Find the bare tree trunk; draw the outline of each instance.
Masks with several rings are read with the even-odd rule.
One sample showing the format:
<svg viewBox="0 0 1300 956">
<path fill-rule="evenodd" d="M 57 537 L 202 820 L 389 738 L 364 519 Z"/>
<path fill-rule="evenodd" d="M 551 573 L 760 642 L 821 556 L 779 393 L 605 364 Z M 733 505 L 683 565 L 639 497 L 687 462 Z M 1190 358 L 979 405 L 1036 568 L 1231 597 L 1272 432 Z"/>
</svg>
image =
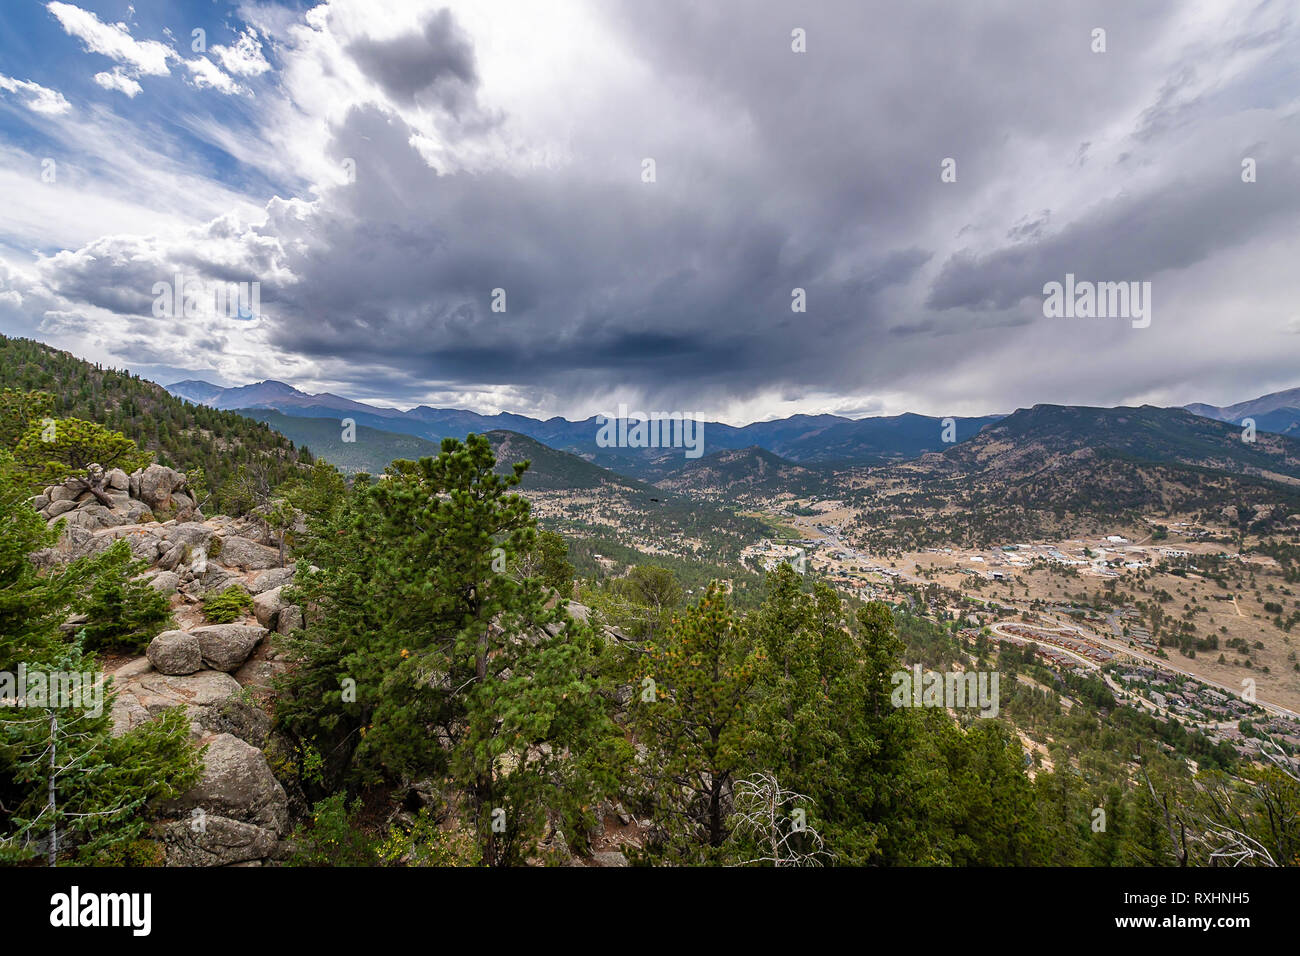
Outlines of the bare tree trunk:
<svg viewBox="0 0 1300 956">
<path fill-rule="evenodd" d="M 88 479 L 82 478 L 80 481 L 84 490 L 89 492 L 103 505 L 111 509 L 115 505 L 110 497 L 104 492 L 102 488 L 98 487 Z"/>
<path fill-rule="evenodd" d="M 57 850 L 57 836 L 58 822 L 56 804 L 56 778 L 57 735 L 58 731 L 57 712 L 51 709 L 50 714 L 50 769 L 47 787 L 47 804 L 51 817 L 51 827 L 48 857 L 48 865 L 52 867 L 56 866 Z"/>
<path fill-rule="evenodd" d="M 480 817 L 486 808 L 489 818 L 486 852 L 484 854 L 484 861 L 490 868 L 497 865 L 497 853 L 495 819 L 491 816 L 495 808 L 490 806 L 492 798 L 492 772 L 490 766 L 487 771 L 478 773 L 475 785 L 475 798 L 478 805 L 478 813 Z M 486 680 L 488 647 L 490 635 L 490 622 L 485 628 L 475 662 L 477 679 L 481 684 Z"/>
</svg>

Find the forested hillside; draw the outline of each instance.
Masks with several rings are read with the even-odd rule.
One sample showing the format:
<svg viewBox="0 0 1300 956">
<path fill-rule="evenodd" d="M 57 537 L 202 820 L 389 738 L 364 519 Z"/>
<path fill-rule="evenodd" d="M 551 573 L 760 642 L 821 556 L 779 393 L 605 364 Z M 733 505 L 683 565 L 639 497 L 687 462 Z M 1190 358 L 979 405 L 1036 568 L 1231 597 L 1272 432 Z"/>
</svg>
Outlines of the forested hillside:
<svg viewBox="0 0 1300 956">
<path fill-rule="evenodd" d="M 238 497 L 229 486 L 242 467 L 258 484 L 272 488 L 299 471 L 299 465 L 311 463 L 312 457 L 307 447 L 299 448 L 266 425 L 235 413 L 192 404 L 171 395 L 160 386 L 123 371 L 104 368 L 34 341 L 0 335 L 0 389 L 47 392 L 53 398 L 53 416 L 89 420 L 120 432 L 154 455 L 157 462 L 187 472 L 202 468 L 212 495 L 207 511 L 238 510 Z"/>
</svg>

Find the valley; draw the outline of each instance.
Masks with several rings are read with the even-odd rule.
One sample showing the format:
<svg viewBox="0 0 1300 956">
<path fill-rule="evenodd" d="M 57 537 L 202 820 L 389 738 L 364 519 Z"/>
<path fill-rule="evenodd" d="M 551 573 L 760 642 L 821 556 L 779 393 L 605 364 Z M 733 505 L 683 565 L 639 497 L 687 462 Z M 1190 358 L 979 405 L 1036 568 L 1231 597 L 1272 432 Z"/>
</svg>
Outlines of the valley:
<svg viewBox="0 0 1300 956">
<path fill-rule="evenodd" d="M 585 423 L 531 423 L 542 439 L 505 429 L 488 432 L 503 464 L 528 459 L 532 464 L 522 487 L 541 523 L 583 543 L 584 569 L 602 575 L 622 575 L 639 560 L 686 561 L 728 579 L 743 595 L 758 588 L 762 575 L 783 561 L 855 598 L 925 607 L 925 613 L 1000 634 L 1012 621 L 1062 629 L 1123 661 L 1151 664 L 1239 696 L 1251 686 L 1261 705 L 1287 717 L 1300 712 L 1300 673 L 1292 631 L 1300 619 L 1292 549 L 1300 538 L 1300 443 L 1266 432 L 1244 443 L 1232 417 L 1287 415 L 1293 391 L 1224 409 L 1098 409 L 1040 406 L 982 420 L 959 420 L 958 441 L 936 451 L 919 437 L 938 422 L 917 417 L 858 423 L 856 435 L 894 435 L 894 443 L 827 463 L 825 454 L 794 460 L 780 455 L 846 432 L 845 422 L 826 415 L 733 429 L 770 446 L 716 447 L 727 426 L 706 425 L 706 455 L 695 460 L 669 449 L 633 460 L 628 449 L 598 448 Z M 187 382 L 172 389 L 228 404 L 251 395 L 286 412 L 244 410 L 344 466 L 358 455 L 389 456 L 417 438 L 360 426 L 351 445 L 337 442 L 339 422 L 297 416 L 303 403 L 322 398 L 335 408 L 360 407 L 336 396 L 306 396 L 265 383 L 240 390 L 207 390 Z M 458 413 L 425 409 L 420 419 L 469 422 Z"/>
<path fill-rule="evenodd" d="M 1246 680 L 1252 681 L 1260 703 L 1290 717 L 1300 715 L 1300 669 L 1295 666 L 1300 639 L 1290 633 L 1300 614 L 1298 591 L 1289 585 L 1274 558 L 1199 540 L 1151 543 L 1151 533 L 1134 542 L 1115 534 L 1052 541 L 1020 542 L 981 548 L 944 547 L 901 552 L 860 549 L 845 539 L 842 528 L 853 512 L 833 500 L 815 517 L 774 510 L 770 517 L 798 529 L 797 537 L 763 540 L 746 548 L 741 561 L 758 568 L 803 558 L 808 572 L 866 600 L 924 601 L 932 614 L 995 630 L 1008 621 L 1027 621 L 1067 630 L 1081 640 L 1127 659 L 1142 661 L 1203 680 L 1240 697 Z M 1191 654 L 1182 653 L 1177 643 L 1162 648 L 1162 639 L 1184 642 Z M 1189 534 L 1193 539 L 1210 536 L 1206 528 Z"/>
</svg>

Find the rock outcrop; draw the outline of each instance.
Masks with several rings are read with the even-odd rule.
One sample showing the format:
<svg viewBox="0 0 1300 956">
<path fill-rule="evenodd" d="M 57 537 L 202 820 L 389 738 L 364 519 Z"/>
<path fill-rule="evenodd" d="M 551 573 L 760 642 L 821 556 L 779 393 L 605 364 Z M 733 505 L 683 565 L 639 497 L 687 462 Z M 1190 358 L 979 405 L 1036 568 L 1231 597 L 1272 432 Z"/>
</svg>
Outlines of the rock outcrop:
<svg viewBox="0 0 1300 956">
<path fill-rule="evenodd" d="M 202 518 L 194 498 L 186 490 L 186 475 L 166 466 L 154 464 L 128 475 L 119 468 L 104 473 L 99 492 L 112 503 L 107 505 L 84 478 L 69 478 L 60 484 L 47 487 L 31 503 L 50 522 L 62 517 L 69 525 L 90 531 L 151 520 Z"/>
<path fill-rule="evenodd" d="M 78 478 L 48 487 L 31 502 L 51 525 L 62 520 L 64 529 L 56 546 L 33 555 L 38 564 L 62 563 L 104 551 L 118 540 L 126 540 L 134 556 L 150 564 L 141 579 L 168 597 L 178 626 L 154 637 L 143 656 L 121 664 L 111 671 L 116 695 L 112 709 L 113 733 L 120 735 L 174 708 L 185 707 L 196 745 L 205 747 L 203 779 L 192 791 L 160 808 L 155 834 L 163 844 L 169 866 L 260 865 L 285 857 L 289 802 L 262 750 L 269 740 L 271 719 L 261 703 L 284 666 L 267 638 L 275 630 L 285 633 L 302 624 L 301 610 L 282 597 L 294 574 L 294 566 L 281 567 L 280 544 L 257 518 L 204 517 L 188 491 L 184 474 L 162 465 L 153 465 L 129 475 L 119 469 L 94 473 L 95 489 L 110 501 L 108 506 Z M 232 623 L 208 623 L 201 612 L 205 595 L 234 586 L 261 600 L 252 611 Z"/>
<path fill-rule="evenodd" d="M 203 779 L 189 793 L 165 806 L 163 811 L 180 817 L 161 827 L 169 864 L 209 866 L 259 862 L 282 855 L 281 839 L 288 826 L 288 803 L 285 791 L 272 774 L 261 751 L 232 733 L 216 733 L 201 738 L 199 744 L 206 747 Z"/>
</svg>

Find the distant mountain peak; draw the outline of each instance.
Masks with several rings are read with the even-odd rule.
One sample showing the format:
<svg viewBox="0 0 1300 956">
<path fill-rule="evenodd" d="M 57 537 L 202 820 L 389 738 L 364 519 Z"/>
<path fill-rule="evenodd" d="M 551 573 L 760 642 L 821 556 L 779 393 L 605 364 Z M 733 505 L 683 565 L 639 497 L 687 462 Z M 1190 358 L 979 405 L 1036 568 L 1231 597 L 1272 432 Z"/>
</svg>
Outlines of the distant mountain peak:
<svg viewBox="0 0 1300 956">
<path fill-rule="evenodd" d="M 1300 434 L 1300 387 L 1267 394 L 1254 399 L 1223 407 L 1200 403 L 1184 406 L 1185 410 L 1195 415 L 1240 426 L 1248 422 L 1256 431 L 1287 435 Z"/>
<path fill-rule="evenodd" d="M 254 388 L 269 388 L 284 392 L 284 393 L 302 395 L 307 394 L 284 382 L 277 380 L 272 380 L 268 379 L 245 387 Z"/>
</svg>

